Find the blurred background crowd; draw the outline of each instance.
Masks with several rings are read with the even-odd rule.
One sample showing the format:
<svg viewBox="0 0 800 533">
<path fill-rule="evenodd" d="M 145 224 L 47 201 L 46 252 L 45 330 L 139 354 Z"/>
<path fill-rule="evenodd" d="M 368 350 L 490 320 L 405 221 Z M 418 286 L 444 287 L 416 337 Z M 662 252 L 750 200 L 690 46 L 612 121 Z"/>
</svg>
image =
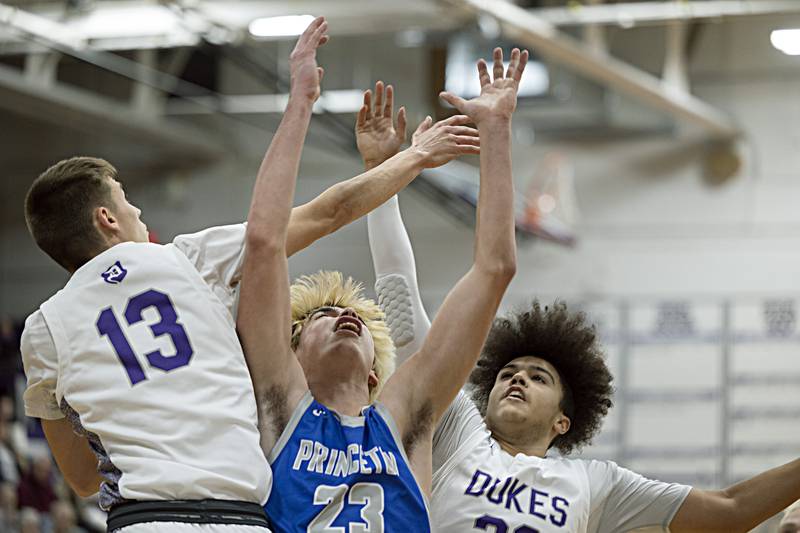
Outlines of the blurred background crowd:
<svg viewBox="0 0 800 533">
<path fill-rule="evenodd" d="M 19 339 L 23 324 L 14 321 L 8 317 L 1 317 L 0 322 L 0 533 L 84 533 L 105 531 L 105 514 L 99 509 L 95 498 L 81 499 L 75 495 L 61 477 L 50 453 L 38 420 L 25 417 L 22 402 L 25 380 L 19 350 Z"/>
</svg>

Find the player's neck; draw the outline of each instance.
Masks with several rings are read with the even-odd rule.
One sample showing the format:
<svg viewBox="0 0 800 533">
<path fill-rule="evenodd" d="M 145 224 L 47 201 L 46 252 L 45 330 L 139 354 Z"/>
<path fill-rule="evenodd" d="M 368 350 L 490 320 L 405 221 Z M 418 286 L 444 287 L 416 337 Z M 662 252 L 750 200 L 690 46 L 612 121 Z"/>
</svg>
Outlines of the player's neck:
<svg viewBox="0 0 800 533">
<path fill-rule="evenodd" d="M 547 437 L 539 439 L 537 438 L 532 439 L 517 435 L 501 435 L 498 431 L 492 430 L 492 436 L 504 451 L 512 455 L 523 454 L 528 456 L 545 457 L 548 447 L 549 441 Z"/>
<path fill-rule="evenodd" d="M 316 383 L 309 383 L 309 388 L 313 397 L 319 402 L 339 414 L 349 416 L 359 416 L 363 407 L 369 404 L 369 389 L 362 379 L 359 383 L 344 381 L 338 382 L 329 378 Z"/>
</svg>

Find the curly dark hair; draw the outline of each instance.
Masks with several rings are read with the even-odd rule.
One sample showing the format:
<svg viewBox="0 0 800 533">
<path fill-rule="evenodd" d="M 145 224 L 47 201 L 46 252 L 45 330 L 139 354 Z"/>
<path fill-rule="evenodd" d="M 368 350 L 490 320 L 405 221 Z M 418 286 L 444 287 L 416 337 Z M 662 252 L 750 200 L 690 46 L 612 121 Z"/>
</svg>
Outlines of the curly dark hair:
<svg viewBox="0 0 800 533">
<path fill-rule="evenodd" d="M 489 396 L 500 370 L 516 357 L 534 356 L 549 362 L 557 371 L 560 377 L 563 392 L 560 408 L 571 421 L 570 429 L 566 434 L 557 436 L 549 445 L 557 447 L 562 454 L 567 455 L 589 443 L 599 430 L 603 419 L 613 404 L 611 399 L 614 390 L 611 384 L 613 378 L 606 364 L 595 327 L 587 322 L 586 314 L 570 312 L 564 302 L 557 302 L 552 306 L 543 307 L 535 300 L 531 309 L 513 313 L 506 317 L 496 319 L 491 329 L 479 360 L 469 379 L 473 398 L 482 415 L 486 415 Z"/>
</svg>

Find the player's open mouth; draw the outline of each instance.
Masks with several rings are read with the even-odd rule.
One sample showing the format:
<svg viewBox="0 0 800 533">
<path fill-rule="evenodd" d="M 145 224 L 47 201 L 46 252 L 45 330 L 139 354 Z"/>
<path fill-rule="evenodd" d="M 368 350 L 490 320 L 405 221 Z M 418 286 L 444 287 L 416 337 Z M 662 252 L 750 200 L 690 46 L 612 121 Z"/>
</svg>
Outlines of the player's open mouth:
<svg viewBox="0 0 800 533">
<path fill-rule="evenodd" d="M 361 323 L 356 319 L 352 317 L 344 315 L 340 317 L 336 322 L 334 326 L 334 332 L 353 332 L 356 336 L 360 336 L 362 327 Z"/>
<path fill-rule="evenodd" d="M 511 386 L 508 390 L 504 397 L 505 398 L 518 400 L 525 401 L 525 396 L 522 388 L 515 386 Z"/>
</svg>

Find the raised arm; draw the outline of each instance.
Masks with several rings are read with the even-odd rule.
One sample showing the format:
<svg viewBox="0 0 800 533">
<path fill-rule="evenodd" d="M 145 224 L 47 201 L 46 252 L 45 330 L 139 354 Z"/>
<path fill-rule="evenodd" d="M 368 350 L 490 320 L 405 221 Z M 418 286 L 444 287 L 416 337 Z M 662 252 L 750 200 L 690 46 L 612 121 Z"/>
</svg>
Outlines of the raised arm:
<svg viewBox="0 0 800 533">
<path fill-rule="evenodd" d="M 262 448 L 268 455 L 285 425 L 288 416 L 307 389 L 304 374 L 290 347 L 290 331 L 291 317 L 288 272 L 286 253 L 287 230 L 302 149 L 310 121 L 313 103 L 319 96 L 322 71 L 316 64 L 316 49 L 327 41 L 327 24 L 321 16 L 311 23 L 299 39 L 290 57 L 291 75 L 291 89 L 286 111 L 260 167 L 254 188 L 246 233 L 246 247 L 237 323 L 237 327 L 254 386 L 259 414 Z"/>
<path fill-rule="evenodd" d="M 420 349 L 431 325 L 420 295 L 416 272 L 414 253 L 400 213 L 398 197 L 396 195 L 368 215 L 368 234 L 376 280 L 375 289 L 380 307 L 384 311 L 391 335 L 396 347 L 396 364 L 400 365 Z"/>
<path fill-rule="evenodd" d="M 418 351 L 430 327 L 430 321 L 423 306 L 418 287 L 413 250 L 400 213 L 398 199 L 396 195 L 368 214 L 367 221 L 369 240 L 376 280 L 375 288 L 379 304 L 386 315 L 386 321 L 396 348 L 398 365 Z M 406 122 L 404 106 L 397 112 L 396 124 L 393 118 L 394 88 L 379 81 L 375 85 L 374 104 L 371 91 L 364 92 L 364 103 L 358 114 L 355 131 L 358 148 L 367 170 L 375 167 L 398 152 L 405 139 Z M 415 138 L 431 127 L 433 121 L 427 116 L 414 134 Z M 477 140 L 477 130 L 463 126 L 462 131 Z"/>
<path fill-rule="evenodd" d="M 692 489 L 670 524 L 670 532 L 675 533 L 732 533 L 749 531 L 800 498 L 800 458 L 721 491 L 712 491 Z"/>
<path fill-rule="evenodd" d="M 469 118 L 459 114 L 439 122 L 415 135 L 411 147 L 397 153 L 405 138 L 405 111 L 402 107 L 398 113 L 398 126 L 396 130 L 392 125 L 392 90 L 386 90 L 387 96 L 384 105 L 383 94 L 383 83 L 376 84 L 375 115 L 372 111 L 371 94 L 368 90 L 364 101 L 371 102 L 359 111 L 359 124 L 385 123 L 384 116 L 377 117 L 378 109 L 387 111 L 392 144 L 397 144 L 395 149 L 380 159 L 370 160 L 364 173 L 330 187 L 313 200 L 293 209 L 289 225 L 286 252 L 290 256 L 343 226 L 365 215 L 385 202 L 411 182 L 423 169 L 438 167 L 461 155 L 478 153 L 476 132 L 471 128 L 461 130 Z M 356 134 L 358 138 L 365 139 L 357 124 Z M 381 99 L 377 98 L 377 86 L 381 87 Z"/>
<path fill-rule="evenodd" d="M 449 293 L 436 316 L 420 351 L 399 368 L 386 385 L 382 397 L 405 437 L 410 437 L 422 428 L 430 432 L 462 386 L 477 359 L 502 297 L 515 272 L 516 256 L 514 225 L 513 185 L 511 170 L 511 116 L 515 108 L 517 88 L 528 57 L 527 52 L 513 51 L 509 71 L 504 75 L 501 49 L 494 50 L 494 82 L 490 80 L 486 63 L 482 60 L 477 64 L 482 88 L 480 97 L 467 101 L 448 93 L 442 93 L 442 98 L 470 117 L 477 124 L 481 139 L 480 180 L 474 259 L 473 265 Z"/>
</svg>

